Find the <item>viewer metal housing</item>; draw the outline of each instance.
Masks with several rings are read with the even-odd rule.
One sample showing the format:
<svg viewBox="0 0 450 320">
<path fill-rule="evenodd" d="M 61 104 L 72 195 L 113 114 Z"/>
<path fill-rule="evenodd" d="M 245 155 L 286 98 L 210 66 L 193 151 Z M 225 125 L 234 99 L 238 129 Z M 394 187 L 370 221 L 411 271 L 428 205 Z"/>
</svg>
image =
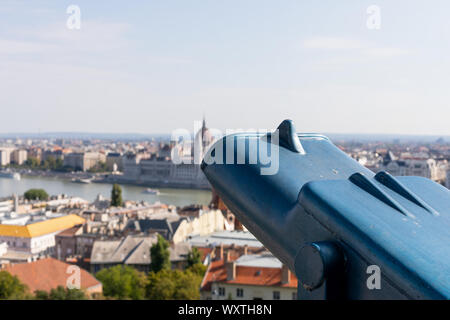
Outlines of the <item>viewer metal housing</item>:
<svg viewBox="0 0 450 320">
<path fill-rule="evenodd" d="M 428 179 L 419 177 L 394 177 L 385 172 L 375 174 L 342 152 L 325 136 L 313 134 L 297 134 L 291 121 L 285 119 L 278 128 L 279 141 L 274 147 L 273 134 L 236 134 L 222 138 L 209 149 L 202 164 L 202 169 L 213 187 L 229 208 L 263 244 L 295 273 L 299 280 L 298 299 L 450 299 L 450 190 Z M 279 167 L 277 173 L 263 176 L 260 169 L 266 166 L 260 162 L 249 164 L 249 155 L 258 153 L 256 148 L 271 149 L 278 154 Z M 226 164 L 226 153 L 233 151 L 234 163 Z M 223 156 L 223 164 L 212 162 L 219 155 Z M 378 269 L 380 278 L 379 288 L 374 278 Z"/>
</svg>

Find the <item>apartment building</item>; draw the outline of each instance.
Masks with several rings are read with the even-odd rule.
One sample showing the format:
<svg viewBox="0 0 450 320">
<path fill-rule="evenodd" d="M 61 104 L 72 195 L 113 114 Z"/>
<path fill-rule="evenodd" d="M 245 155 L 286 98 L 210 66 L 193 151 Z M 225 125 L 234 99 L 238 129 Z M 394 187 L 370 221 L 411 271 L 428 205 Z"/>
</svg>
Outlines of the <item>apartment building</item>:
<svg viewBox="0 0 450 320">
<path fill-rule="evenodd" d="M 42 221 L 25 221 L 24 224 L 0 224 L 0 243 L 6 242 L 8 246 L 7 256 L 10 252 L 16 252 L 32 256 L 36 256 L 54 254 L 55 244 L 55 235 L 63 230 L 71 228 L 77 225 L 84 224 L 86 220 L 76 215 L 67 215 L 53 218 Z M 6 259 L 5 254 L 0 258 Z"/>
<path fill-rule="evenodd" d="M 151 263 L 150 249 L 157 241 L 157 235 L 150 236 L 128 236 L 119 240 L 99 240 L 94 242 L 90 261 L 91 265 L 91 272 L 95 273 L 105 268 L 120 264 L 132 266 L 138 270 L 145 272 L 149 272 Z M 187 243 L 179 243 L 177 244 L 171 244 L 169 248 L 171 265 L 173 269 L 181 269 L 185 266 L 189 252 L 191 251 L 191 246 Z"/>
<path fill-rule="evenodd" d="M 109 171 L 114 171 L 114 170 L 116 167 L 117 171 L 123 171 L 123 167 L 122 154 L 120 153 L 108 153 L 106 157 L 106 165 Z"/>
<path fill-rule="evenodd" d="M 447 188 L 449 188 L 450 190 L 450 169 L 449 169 L 446 174 L 446 184 Z"/>
<path fill-rule="evenodd" d="M 11 161 L 11 154 L 13 150 L 14 149 L 8 148 L 0 148 L 0 165 L 3 166 L 9 165 Z"/>
<path fill-rule="evenodd" d="M 228 224 L 225 218 L 220 210 L 207 210 L 198 213 L 196 216 L 183 217 L 176 214 L 174 215 L 161 215 L 157 218 L 147 219 L 129 220 L 125 229 L 125 233 L 132 234 L 147 234 L 160 233 L 165 239 L 175 243 L 180 243 L 186 241 L 187 237 L 192 235 L 205 236 L 215 232 L 231 229 L 233 227 Z"/>
<path fill-rule="evenodd" d="M 223 259 L 218 259 L 211 262 L 208 267 L 201 285 L 201 299 L 206 300 L 223 300 L 227 299 L 240 300 L 293 300 L 297 299 L 297 279 L 293 273 L 284 265 L 279 260 L 269 253 L 257 255 L 244 255 L 235 260 L 232 259 L 229 254 Z"/>
<path fill-rule="evenodd" d="M 11 162 L 18 165 L 22 165 L 27 159 L 27 151 L 22 149 L 15 149 L 11 154 Z"/>
<path fill-rule="evenodd" d="M 103 162 L 106 160 L 105 155 L 97 152 L 85 152 L 81 153 L 70 153 L 64 156 L 64 166 L 70 167 L 76 170 L 82 171 L 86 171 L 95 166 L 99 162 Z"/>
<path fill-rule="evenodd" d="M 6 242 L 0 242 L 0 257 L 6 253 L 7 251 L 8 246 Z"/>
<path fill-rule="evenodd" d="M 395 176 L 419 176 L 434 180 L 435 181 L 441 180 L 443 178 L 442 171 L 442 167 L 438 164 L 436 160 L 432 159 L 404 159 L 402 160 L 395 160 L 391 161 L 385 165 L 382 169 L 387 171 Z"/>
</svg>

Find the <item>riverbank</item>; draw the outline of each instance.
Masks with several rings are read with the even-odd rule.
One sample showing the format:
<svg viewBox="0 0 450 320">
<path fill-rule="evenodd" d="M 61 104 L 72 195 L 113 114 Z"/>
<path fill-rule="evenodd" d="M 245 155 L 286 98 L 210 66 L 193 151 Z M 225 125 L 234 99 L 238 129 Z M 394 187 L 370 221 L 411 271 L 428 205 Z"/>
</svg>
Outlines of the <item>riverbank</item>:
<svg viewBox="0 0 450 320">
<path fill-rule="evenodd" d="M 129 185 L 142 187 L 159 188 L 181 189 L 202 190 L 211 191 L 211 188 L 208 184 L 208 187 L 202 187 L 195 184 L 170 182 L 158 181 L 144 181 L 146 182 L 138 181 L 134 181 L 125 179 L 120 175 L 115 175 L 111 174 L 103 177 L 99 176 L 91 182 L 98 183 L 107 183 L 112 184 L 116 183 L 122 185 Z"/>
<path fill-rule="evenodd" d="M 34 188 L 46 190 L 48 194 L 53 195 L 64 193 L 69 196 L 80 197 L 89 201 L 94 201 L 96 197 L 100 194 L 105 197 L 109 198 L 111 193 L 111 183 L 90 183 L 88 184 L 71 182 L 72 175 L 68 176 L 59 174 L 42 176 L 34 175 L 30 176 L 25 174 L 20 181 L 7 178 L 0 178 L 0 197 L 9 197 L 13 194 L 17 194 L 21 195 L 26 191 Z M 201 190 L 173 188 L 159 188 L 160 194 L 156 195 L 145 193 L 146 187 L 142 186 L 130 185 L 122 185 L 122 194 L 124 199 L 136 201 L 144 201 L 151 203 L 159 202 L 179 206 L 184 206 L 194 204 L 199 204 L 208 205 L 211 200 L 211 192 L 206 190 Z"/>
<path fill-rule="evenodd" d="M 94 179 L 99 177 L 100 175 L 87 172 L 61 172 L 46 170 L 36 170 L 24 169 L 10 168 L 11 173 L 12 172 L 18 173 L 22 176 L 37 177 L 56 178 L 68 180 L 77 179 Z"/>
<path fill-rule="evenodd" d="M 22 176 L 35 177 L 54 178 L 68 180 L 89 180 L 93 183 L 112 184 L 117 183 L 121 185 L 125 185 L 141 187 L 159 188 L 178 189 L 183 189 L 200 190 L 211 191 L 210 186 L 206 187 L 201 187 L 195 184 L 191 184 L 159 181 L 160 182 L 141 182 L 124 179 L 122 175 L 117 175 L 109 173 L 100 173 L 78 172 L 61 172 L 46 170 L 15 169 L 11 168 L 11 172 L 17 172 Z"/>
</svg>

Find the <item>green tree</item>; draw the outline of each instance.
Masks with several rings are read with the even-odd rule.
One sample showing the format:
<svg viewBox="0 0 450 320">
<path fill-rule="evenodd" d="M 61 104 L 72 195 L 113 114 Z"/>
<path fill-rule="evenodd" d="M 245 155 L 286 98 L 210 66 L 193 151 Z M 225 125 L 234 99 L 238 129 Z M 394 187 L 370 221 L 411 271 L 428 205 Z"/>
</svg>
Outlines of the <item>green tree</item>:
<svg viewBox="0 0 450 320">
<path fill-rule="evenodd" d="M 145 298 L 145 294 L 147 282 L 147 278 L 144 273 L 139 271 L 134 268 L 129 266 L 118 265 L 113 267 L 101 270 L 96 274 L 96 278 L 103 284 L 103 296 L 119 299 L 127 299 L 140 300 Z"/>
<path fill-rule="evenodd" d="M 35 298 L 41 300 L 87 300 L 88 298 L 82 290 L 76 289 L 72 289 L 64 288 L 63 286 L 59 286 L 55 289 L 51 289 L 49 293 L 45 291 L 41 291 L 39 290 L 35 291 Z"/>
<path fill-rule="evenodd" d="M 162 236 L 158 234 L 157 237 L 157 242 L 152 246 L 150 250 L 151 262 L 150 269 L 154 272 L 158 272 L 161 270 L 169 269 L 169 271 L 171 267 L 170 256 L 169 246 L 169 242 L 165 240 Z"/>
<path fill-rule="evenodd" d="M 55 165 L 53 169 L 53 170 L 58 171 L 63 171 L 65 170 L 63 160 L 61 158 L 57 158 L 59 159 L 56 159 Z"/>
<path fill-rule="evenodd" d="M 24 193 L 24 195 L 25 199 L 30 200 L 46 200 L 50 197 L 44 189 L 30 189 Z"/>
<path fill-rule="evenodd" d="M 121 207 L 123 204 L 122 195 L 122 191 L 121 187 L 117 184 L 114 184 L 112 188 L 111 195 L 111 206 L 117 207 Z"/>
<path fill-rule="evenodd" d="M 206 272 L 207 268 L 208 267 L 200 263 L 197 263 L 191 266 L 186 268 L 186 271 L 189 271 L 193 273 L 202 277 L 203 277 Z"/>
<path fill-rule="evenodd" d="M 99 161 L 99 162 L 94 165 L 94 166 L 89 169 L 88 168 L 88 172 L 93 173 L 98 173 L 107 172 L 108 170 L 107 164 L 105 162 Z"/>
<path fill-rule="evenodd" d="M 172 299 L 179 300 L 200 300 L 200 287 L 203 277 L 197 274 L 192 273 L 191 271 L 187 270 L 183 272 L 178 270 L 174 270 L 174 275 L 176 283 L 176 291 Z"/>
<path fill-rule="evenodd" d="M 148 283 L 146 287 L 146 298 L 152 300 L 168 300 L 172 299 L 176 291 L 176 283 L 172 276 L 172 270 L 165 269 L 158 272 L 150 272 L 148 275 Z"/>
<path fill-rule="evenodd" d="M 193 247 L 191 251 L 189 253 L 187 259 L 187 266 L 188 268 L 194 265 L 203 263 L 202 262 L 201 259 L 201 254 L 199 250 L 195 247 Z"/>
<path fill-rule="evenodd" d="M 26 285 L 21 283 L 19 279 L 15 276 L 11 275 L 8 271 L 0 271 L 0 299 L 23 299 L 27 298 L 27 292 L 28 290 Z"/>
<path fill-rule="evenodd" d="M 46 160 L 45 160 L 43 165 L 44 169 L 54 170 L 56 167 L 56 160 L 54 156 L 48 156 Z"/>
<path fill-rule="evenodd" d="M 199 288 L 203 277 L 190 271 L 171 270 L 165 269 L 158 272 L 150 272 L 148 276 L 148 284 L 146 290 L 146 298 L 153 300 L 198 300 L 200 296 Z"/>
<path fill-rule="evenodd" d="M 50 300 L 49 293 L 46 291 L 41 290 L 37 290 L 34 292 L 35 298 L 35 299 L 40 300 Z"/>
<path fill-rule="evenodd" d="M 40 160 L 34 157 L 30 157 L 25 161 L 24 165 L 33 169 L 38 168 L 40 165 Z"/>
</svg>

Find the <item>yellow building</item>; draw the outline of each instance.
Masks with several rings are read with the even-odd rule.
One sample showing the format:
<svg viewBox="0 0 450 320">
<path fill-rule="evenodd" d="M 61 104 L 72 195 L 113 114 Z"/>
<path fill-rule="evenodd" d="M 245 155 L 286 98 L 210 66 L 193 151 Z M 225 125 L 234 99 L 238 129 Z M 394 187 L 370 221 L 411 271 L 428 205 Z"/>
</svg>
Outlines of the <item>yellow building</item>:
<svg viewBox="0 0 450 320">
<path fill-rule="evenodd" d="M 6 242 L 8 246 L 8 251 L 14 251 L 32 254 L 53 254 L 55 243 L 55 235 L 61 231 L 85 223 L 85 219 L 72 214 L 24 225 L 8 225 L 0 224 L 0 243 Z"/>
</svg>

